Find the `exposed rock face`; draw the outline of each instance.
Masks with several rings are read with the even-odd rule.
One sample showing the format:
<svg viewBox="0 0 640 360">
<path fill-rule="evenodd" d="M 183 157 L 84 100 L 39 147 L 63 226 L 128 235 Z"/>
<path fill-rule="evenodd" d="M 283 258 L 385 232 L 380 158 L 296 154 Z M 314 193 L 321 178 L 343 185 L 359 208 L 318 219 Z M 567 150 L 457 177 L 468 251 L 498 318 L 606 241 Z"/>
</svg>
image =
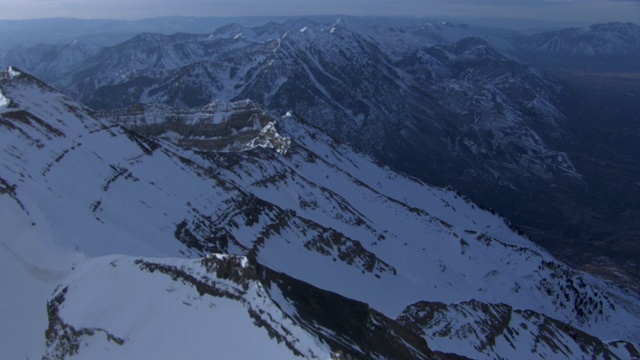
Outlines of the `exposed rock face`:
<svg viewBox="0 0 640 360">
<path fill-rule="evenodd" d="M 145 136 L 151 136 L 171 141 L 182 147 L 209 151 L 238 150 L 259 136 L 272 119 L 260 108 L 253 102 L 247 100 L 230 103 L 214 102 L 198 108 L 187 110 L 178 110 L 162 104 L 137 104 L 125 109 L 101 113 L 106 121 L 124 126 Z"/>
<path fill-rule="evenodd" d="M 277 131 L 274 122 L 269 122 L 260 132 L 257 136 L 243 147 L 247 149 L 251 149 L 257 146 L 265 148 L 272 148 L 276 150 L 279 154 L 285 154 L 291 145 L 291 139 L 281 136 Z"/>
<path fill-rule="evenodd" d="M 47 352 L 42 359 L 46 360 L 67 359 L 77 355 L 82 346 L 86 346 L 85 343 L 89 337 L 104 337 L 106 341 L 114 343 L 118 345 L 123 345 L 126 341 L 111 334 L 103 329 L 91 328 L 83 328 L 77 329 L 73 326 L 66 323 L 60 316 L 59 311 L 59 307 L 63 305 L 68 288 L 66 287 L 59 291 L 57 295 L 47 303 L 48 321 L 49 325 L 45 333 L 46 340 Z"/>
</svg>

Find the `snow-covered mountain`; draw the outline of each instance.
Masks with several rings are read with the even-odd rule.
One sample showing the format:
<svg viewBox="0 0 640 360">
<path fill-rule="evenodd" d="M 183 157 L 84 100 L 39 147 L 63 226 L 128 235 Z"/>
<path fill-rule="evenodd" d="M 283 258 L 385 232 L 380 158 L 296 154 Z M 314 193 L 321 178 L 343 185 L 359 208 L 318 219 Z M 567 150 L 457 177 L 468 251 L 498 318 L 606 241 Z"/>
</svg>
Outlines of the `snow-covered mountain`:
<svg viewBox="0 0 640 360">
<path fill-rule="evenodd" d="M 181 109 L 203 106 L 216 99 L 231 101 L 250 99 L 279 115 L 292 110 L 333 136 L 371 154 L 405 172 L 434 184 L 459 189 L 481 203 L 513 215 L 527 226 L 538 228 L 546 222 L 556 223 L 545 214 L 579 212 L 583 205 L 564 201 L 568 209 L 557 209 L 556 193 L 580 193 L 584 188 L 583 178 L 567 154 L 567 147 L 573 140 L 568 137 L 565 113 L 559 103 L 561 86 L 537 71 L 496 50 L 508 48 L 512 33 L 440 22 L 404 27 L 370 24 L 348 17 L 327 24 L 298 19 L 251 28 L 232 24 L 205 35 L 176 34 L 172 35 L 142 34 L 115 46 L 104 48 L 61 77 L 47 78 L 54 86 L 91 107 L 98 109 L 124 108 L 139 103 L 161 103 Z"/>
<path fill-rule="evenodd" d="M 432 187 L 399 173 L 334 140 L 292 113 L 276 120 L 259 121 L 267 113 L 248 103 L 215 103 L 190 113 L 161 106 L 118 111 L 112 119 L 128 124 L 158 109 L 173 116 L 149 118 L 145 124 L 199 126 L 229 122 L 238 135 L 246 124 L 265 126 L 243 147 L 193 151 L 175 145 L 188 146 L 189 133 L 170 130 L 172 136 L 145 137 L 120 125 L 98 119 L 99 115 L 13 67 L 0 75 L 0 166 L 1 276 L 0 330 L 3 339 L 2 358 L 199 357 L 212 349 L 228 358 L 266 357 L 447 358 L 449 352 L 474 358 L 488 358 L 516 353 L 546 358 L 628 358 L 637 354 L 640 335 L 640 312 L 637 295 L 566 266 L 514 230 L 507 221 L 481 209 L 454 192 Z M 424 322 L 426 310 L 451 318 L 451 331 L 429 331 L 445 323 Z M 488 346 L 466 345 L 472 333 L 484 338 L 487 324 L 502 330 L 485 336 L 495 340 Z M 514 313 L 506 325 L 504 316 L 488 317 L 485 306 Z M 468 323 L 463 312 L 480 320 Z"/>
<path fill-rule="evenodd" d="M 635 264 L 626 251 L 605 252 L 614 268 L 603 266 L 598 254 L 586 250 L 603 239 L 628 237 L 628 228 L 637 229 L 615 205 L 628 199 L 627 193 L 608 187 L 610 167 L 592 170 L 593 161 L 583 161 L 580 168 L 574 161 L 594 156 L 576 153 L 576 148 L 597 148 L 593 142 L 578 135 L 576 129 L 589 133 L 601 131 L 589 128 L 581 116 L 570 111 L 576 104 L 558 82 L 503 53 L 519 38 L 512 34 L 441 22 L 402 26 L 359 21 L 348 17 L 326 23 L 298 20 L 252 28 L 231 24 L 205 35 L 166 35 L 142 34 L 117 46 L 106 48 L 74 70 L 73 75 L 52 79 L 55 86 L 95 108 L 121 108 L 140 103 L 162 103 L 183 110 L 205 105 L 216 99 L 231 101 L 250 99 L 279 115 L 292 110 L 342 141 L 350 143 L 402 171 L 439 186 L 452 186 L 482 204 L 509 216 L 518 225 L 564 260 L 587 265 L 597 274 L 607 273 L 628 284 L 638 283 L 625 271 Z M 602 220 L 601 209 L 615 209 Z M 616 143 L 599 144 L 612 149 Z"/>
</svg>

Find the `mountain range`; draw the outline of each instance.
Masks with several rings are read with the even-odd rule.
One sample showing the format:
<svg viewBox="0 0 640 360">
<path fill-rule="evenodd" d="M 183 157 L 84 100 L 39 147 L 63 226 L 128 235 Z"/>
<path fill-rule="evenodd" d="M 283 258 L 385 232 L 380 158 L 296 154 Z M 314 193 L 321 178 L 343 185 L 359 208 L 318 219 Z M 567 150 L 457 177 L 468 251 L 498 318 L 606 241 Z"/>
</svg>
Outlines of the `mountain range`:
<svg viewBox="0 0 640 360">
<path fill-rule="evenodd" d="M 640 88 L 634 68 L 639 54 L 640 31 L 637 25 L 626 23 L 603 24 L 524 35 L 512 31 L 442 22 L 400 25 L 396 22 L 343 18 L 324 23 L 301 19 L 250 27 L 230 23 L 204 35 L 143 33 L 111 47 L 78 41 L 63 45 L 41 45 L 6 53 L 2 62 L 29 70 L 73 98 L 96 110 L 114 110 L 142 104 L 163 104 L 184 112 L 216 101 L 237 101 L 249 99 L 264 106 L 273 118 L 292 111 L 339 140 L 352 145 L 403 172 L 434 185 L 456 189 L 484 207 L 497 210 L 557 256 L 577 267 L 637 288 L 640 277 L 637 217 L 640 213 L 640 188 L 637 183 L 638 122 L 633 118 L 638 111 L 634 95 Z"/>
<path fill-rule="evenodd" d="M 2 137 L 0 203 L 3 233 L 1 258 L 3 358 L 41 357 L 46 359 L 135 357 L 140 358 L 202 357 L 211 352 L 227 358 L 265 357 L 426 359 L 511 357 L 524 353 L 541 358 L 631 358 L 640 352 L 640 311 L 635 293 L 569 267 L 520 234 L 511 223 L 452 191 L 430 186 L 398 172 L 344 143 L 339 143 L 293 112 L 275 120 L 252 102 L 213 103 L 186 111 L 162 106 L 144 106 L 108 114 L 95 112 L 18 69 L 10 68 L 0 75 L 0 133 Z M 165 126 L 149 137 L 126 127 Z M 182 128 L 174 127 L 178 116 Z"/>
<path fill-rule="evenodd" d="M 205 35 L 144 33 L 111 47 L 77 40 L 66 45 L 38 45 L 4 53 L 2 63 L 18 64 L 53 86 L 11 66 L 0 75 L 0 135 L 2 139 L 0 183 L 2 307 L 0 333 L 6 341 L 1 358 L 200 358 L 212 350 L 224 358 L 465 358 L 482 359 L 531 357 L 549 359 L 640 358 L 640 311 L 637 291 L 640 199 L 637 119 L 633 94 L 640 86 L 634 79 L 640 32 L 637 25 L 616 23 L 527 35 L 511 31 L 439 22 L 405 25 L 345 18 L 323 23 L 297 19 L 250 28 L 232 23 Z"/>
</svg>

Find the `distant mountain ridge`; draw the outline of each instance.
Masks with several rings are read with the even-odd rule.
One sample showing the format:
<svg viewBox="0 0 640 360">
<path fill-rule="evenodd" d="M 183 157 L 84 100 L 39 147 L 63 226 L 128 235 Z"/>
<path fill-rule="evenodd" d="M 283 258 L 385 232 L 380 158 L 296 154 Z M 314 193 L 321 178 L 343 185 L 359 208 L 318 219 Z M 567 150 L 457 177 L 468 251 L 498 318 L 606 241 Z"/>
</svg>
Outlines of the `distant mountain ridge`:
<svg viewBox="0 0 640 360">
<path fill-rule="evenodd" d="M 573 28 L 547 32 L 526 37 L 517 45 L 522 49 L 536 53 L 555 53 L 559 55 L 593 58 L 604 57 L 640 57 L 640 26 L 630 23 L 615 22 L 604 24 L 596 24 L 582 28 Z"/>
</svg>

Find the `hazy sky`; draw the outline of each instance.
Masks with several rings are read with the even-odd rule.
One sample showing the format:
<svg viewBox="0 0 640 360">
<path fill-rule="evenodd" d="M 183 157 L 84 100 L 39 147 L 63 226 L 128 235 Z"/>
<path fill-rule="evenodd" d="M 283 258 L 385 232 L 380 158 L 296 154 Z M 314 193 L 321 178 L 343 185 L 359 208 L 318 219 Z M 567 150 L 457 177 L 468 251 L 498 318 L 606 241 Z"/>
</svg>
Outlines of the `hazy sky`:
<svg viewBox="0 0 640 360">
<path fill-rule="evenodd" d="M 135 19 L 163 16 L 244 16 L 267 15 L 388 15 L 433 16 L 442 15 L 505 17 L 598 22 L 611 21 L 631 21 L 640 24 L 640 0 L 326 0 L 233 0 L 0 0 L 0 19 L 21 19 L 55 17 Z"/>
</svg>

